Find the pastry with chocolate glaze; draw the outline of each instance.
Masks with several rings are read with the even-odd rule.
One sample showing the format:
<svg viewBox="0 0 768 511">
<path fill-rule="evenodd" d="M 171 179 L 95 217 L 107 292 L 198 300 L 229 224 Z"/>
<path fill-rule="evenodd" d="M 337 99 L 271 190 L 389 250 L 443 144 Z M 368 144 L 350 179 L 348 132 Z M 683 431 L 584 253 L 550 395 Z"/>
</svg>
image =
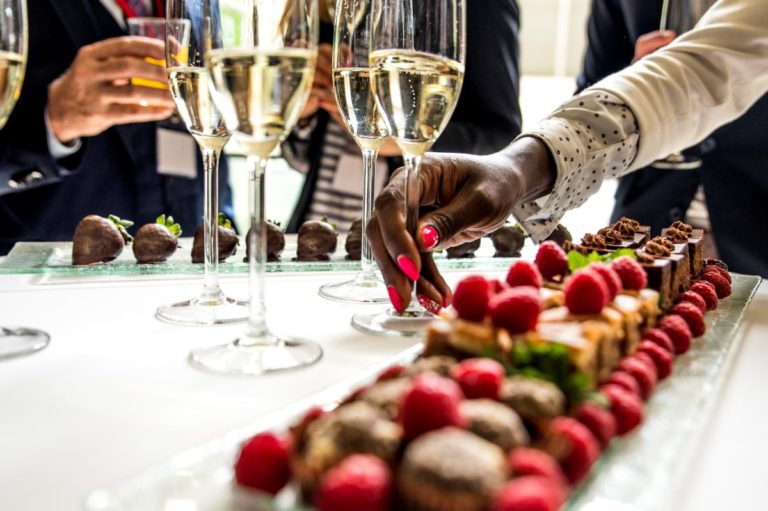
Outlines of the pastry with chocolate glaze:
<svg viewBox="0 0 768 511">
<path fill-rule="evenodd" d="M 400 447 L 402 430 L 399 425 L 389 420 L 383 411 L 365 402 L 358 401 L 343 406 L 315 420 L 307 428 L 301 446 L 301 451 L 292 453 L 291 460 L 292 472 L 301 485 L 306 496 L 312 495 L 324 474 L 344 458 L 352 454 L 372 454 L 390 464 L 394 463 Z"/>
<path fill-rule="evenodd" d="M 447 249 L 447 256 L 449 259 L 466 258 L 475 258 L 475 252 L 480 248 L 481 244 L 481 238 L 473 241 L 461 244 L 457 246 L 451 247 Z"/>
<path fill-rule="evenodd" d="M 677 244 L 687 244 L 690 266 L 691 275 L 694 277 L 699 275 L 703 271 L 705 263 L 704 258 L 704 231 L 701 229 L 695 229 L 690 225 L 680 221 L 675 221 L 669 228 L 662 230 L 662 236 L 666 237 Z"/>
<path fill-rule="evenodd" d="M 465 423 L 466 429 L 480 437 L 498 446 L 506 452 L 518 447 L 530 445 L 530 438 L 519 415 L 510 408 L 498 402 L 488 399 L 480 399 L 476 400 L 466 400 L 460 403 L 460 411 Z"/>
<path fill-rule="evenodd" d="M 127 229 L 133 225 L 132 221 L 122 219 L 111 214 L 106 218 L 96 215 L 88 215 L 79 222 L 73 235 L 72 258 L 73 265 L 86 265 L 114 260 L 121 254 L 126 244 L 131 242 L 133 238 L 128 234 Z"/>
<path fill-rule="evenodd" d="M 179 245 L 178 238 L 182 233 L 180 225 L 175 223 L 172 216 L 167 216 L 163 214 L 157 218 L 155 223 L 145 225 L 140 228 L 134 237 L 133 246 L 133 252 L 137 262 L 144 264 L 158 263 L 166 261 L 177 249 Z"/>
<path fill-rule="evenodd" d="M 338 234 L 333 225 L 324 220 L 311 220 L 304 223 L 300 228 L 298 234 L 298 240 L 297 257 L 299 261 L 330 261 L 331 256 L 336 250 L 337 246 Z"/>
<path fill-rule="evenodd" d="M 449 427 L 428 433 L 414 440 L 406 449 L 396 477 L 399 491 L 407 509 L 422 511 L 475 511 L 489 509 L 493 497 L 503 485 L 509 473 L 503 451 L 495 445 L 471 433 L 453 427 Z"/>
<path fill-rule="evenodd" d="M 561 415 L 565 412 L 565 397 L 561 390 L 553 383 L 541 380 L 517 376 L 513 376 L 505 379 L 500 392 L 500 400 L 519 414 L 523 419 L 533 421 L 544 418 L 551 418 Z"/>
<path fill-rule="evenodd" d="M 222 213 L 218 213 L 218 261 L 223 262 L 229 257 L 236 253 L 239 242 L 238 236 L 232 227 L 231 221 Z M 195 232 L 191 255 L 193 263 L 204 263 L 204 226 L 199 226 Z"/>
<path fill-rule="evenodd" d="M 505 224 L 500 228 L 489 236 L 495 248 L 495 253 L 494 257 L 520 257 L 522 249 L 524 245 L 526 236 L 524 232 L 520 226 L 516 224 Z"/>
<path fill-rule="evenodd" d="M 345 248 L 348 260 L 361 260 L 362 254 L 363 236 L 362 219 L 357 219 L 351 224 L 345 243 Z"/>
<path fill-rule="evenodd" d="M 265 224 L 267 232 L 267 262 L 276 262 L 280 260 L 281 254 L 285 247 L 285 235 L 277 222 L 266 221 Z M 246 257 L 243 262 L 247 262 L 250 254 L 250 247 L 248 241 L 252 231 L 250 228 L 245 238 L 246 246 Z"/>
</svg>

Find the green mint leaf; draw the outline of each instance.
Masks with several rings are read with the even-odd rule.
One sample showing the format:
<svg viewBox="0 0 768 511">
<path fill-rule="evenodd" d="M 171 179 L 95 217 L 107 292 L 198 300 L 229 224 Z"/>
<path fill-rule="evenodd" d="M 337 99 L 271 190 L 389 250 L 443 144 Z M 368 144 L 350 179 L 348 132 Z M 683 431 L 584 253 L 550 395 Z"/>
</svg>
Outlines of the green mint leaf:
<svg viewBox="0 0 768 511">
<path fill-rule="evenodd" d="M 587 257 L 589 263 L 598 262 L 602 261 L 602 258 L 598 252 L 594 251 L 592 251 Z"/>
<path fill-rule="evenodd" d="M 636 252 L 632 249 L 628 249 L 624 248 L 626 249 L 621 249 L 611 253 L 607 254 L 604 258 L 605 262 L 609 262 L 618 258 L 623 257 L 629 257 L 633 259 L 637 258 Z"/>
<path fill-rule="evenodd" d="M 588 258 L 579 252 L 574 250 L 573 250 L 568 253 L 568 259 L 569 269 L 572 273 L 581 268 L 588 266 L 589 262 Z"/>
</svg>

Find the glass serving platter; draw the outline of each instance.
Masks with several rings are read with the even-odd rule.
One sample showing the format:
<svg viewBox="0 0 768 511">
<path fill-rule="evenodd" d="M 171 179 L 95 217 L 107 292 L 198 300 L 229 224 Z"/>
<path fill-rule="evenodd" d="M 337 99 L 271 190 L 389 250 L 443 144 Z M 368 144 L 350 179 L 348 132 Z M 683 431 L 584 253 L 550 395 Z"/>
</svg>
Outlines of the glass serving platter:
<svg viewBox="0 0 768 511">
<path fill-rule="evenodd" d="M 571 495 L 566 510 L 571 511 L 668 511 L 675 509 L 676 490 L 684 478 L 688 460 L 693 453 L 727 374 L 741 337 L 738 332 L 746 310 L 761 281 L 760 277 L 733 274 L 733 295 L 720 303 L 718 309 L 706 315 L 707 331 L 704 337 L 695 340 L 691 351 L 676 359 L 673 374 L 658 386 L 652 397 L 646 404 L 644 423 L 635 432 L 615 441 L 603 454 L 589 476 Z M 419 355 L 422 346 L 416 346 L 356 377 L 337 384 L 310 398 L 203 445 L 183 452 L 162 464 L 112 485 L 92 492 L 84 502 L 85 511 L 294 511 L 311 509 L 297 504 L 295 488 L 288 487 L 274 500 L 233 485 L 233 465 L 240 443 L 254 434 L 268 430 L 284 431 L 312 406 L 332 409 L 354 389 L 372 382 L 380 371 L 393 364 L 410 362 Z"/>
<path fill-rule="evenodd" d="M 72 242 L 21 242 L 16 244 L 5 259 L 0 262 L 0 274 L 43 274 L 85 276 L 202 274 L 204 265 L 192 263 L 191 258 L 192 238 L 181 238 L 179 248 L 165 263 L 151 264 L 137 264 L 129 245 L 118 258 L 110 262 L 81 266 L 72 265 L 71 256 Z M 346 259 L 345 243 L 347 237 L 340 234 L 336 252 L 328 262 L 305 262 L 296 260 L 297 246 L 297 235 L 286 235 L 286 246 L 281 255 L 281 261 L 267 263 L 267 272 L 311 272 L 334 271 L 357 271 L 360 267 L 360 261 Z M 494 249 L 490 239 L 484 239 L 474 258 L 449 259 L 444 251 L 434 255 L 440 269 L 473 269 L 489 271 L 508 268 L 513 258 L 494 258 Z M 248 267 L 245 261 L 245 241 L 241 238 L 237 253 L 218 266 L 221 273 L 247 274 Z"/>
</svg>

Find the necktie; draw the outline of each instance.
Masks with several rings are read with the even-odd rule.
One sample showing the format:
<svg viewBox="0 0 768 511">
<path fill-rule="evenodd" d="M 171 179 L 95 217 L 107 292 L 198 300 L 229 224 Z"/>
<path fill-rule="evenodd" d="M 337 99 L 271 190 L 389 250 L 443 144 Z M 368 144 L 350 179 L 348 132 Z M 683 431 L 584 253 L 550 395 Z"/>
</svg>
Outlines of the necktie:
<svg viewBox="0 0 768 511">
<path fill-rule="evenodd" d="M 126 2 L 136 17 L 148 17 L 153 15 L 151 7 L 150 8 L 149 3 L 144 0 L 126 0 Z"/>
</svg>

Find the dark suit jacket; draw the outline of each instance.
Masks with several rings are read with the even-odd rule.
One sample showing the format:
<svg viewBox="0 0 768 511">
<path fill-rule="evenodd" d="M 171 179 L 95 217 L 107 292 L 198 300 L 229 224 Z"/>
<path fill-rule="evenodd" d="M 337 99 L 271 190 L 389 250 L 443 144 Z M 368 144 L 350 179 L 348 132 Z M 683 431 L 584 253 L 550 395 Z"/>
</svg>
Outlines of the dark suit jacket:
<svg viewBox="0 0 768 511">
<path fill-rule="evenodd" d="M 90 213 L 106 216 L 111 213 L 133 220 L 139 225 L 152 221 L 161 213 L 172 214 L 187 234 L 192 234 L 196 226 L 202 223 L 202 169 L 199 161 L 197 180 L 164 177 L 157 173 L 156 152 L 156 123 L 145 123 L 114 127 L 97 136 L 84 139 L 82 148 L 76 155 L 55 162 L 49 153 L 44 118 L 48 86 L 69 67 L 80 47 L 107 38 L 122 35 L 123 31 L 98 0 L 34 0 L 29 7 L 29 50 L 27 71 L 20 98 L 6 127 L 0 134 L 0 253 L 7 252 L 16 241 L 52 240 L 70 239 L 79 220 Z M 226 162 L 221 175 L 222 205 L 230 202 L 226 185 Z"/>
<path fill-rule="evenodd" d="M 651 226 L 655 232 L 684 216 L 699 184 L 704 184 L 711 224 L 720 256 L 736 271 L 768 276 L 768 237 L 764 235 L 768 230 L 768 98 L 764 97 L 742 117 L 714 132 L 711 137 L 692 150 L 701 154 L 704 165 L 699 171 L 675 171 L 646 168 L 621 178 L 617 192 L 613 219 L 624 215 L 633 217 Z M 593 0 L 588 28 L 589 40 L 582 73 L 577 79 L 580 90 L 629 65 L 633 57 L 635 44 L 640 35 L 659 29 L 662 0 Z"/>
<path fill-rule="evenodd" d="M 458 103 L 450 121 L 431 150 L 439 152 L 458 152 L 478 154 L 489 154 L 504 148 L 520 133 L 522 124 L 519 103 L 519 52 L 518 37 L 520 16 L 517 0 L 468 0 L 467 5 L 467 38 L 465 76 Z M 310 206 L 319 169 L 326 123 L 333 122 L 327 114 L 320 112 L 310 143 L 310 166 L 302 193 L 287 230 L 294 233 L 304 221 Z M 326 25 L 321 34 L 325 40 L 332 41 L 332 27 Z M 390 162 L 390 171 L 402 165 L 401 158 L 392 158 Z"/>
</svg>

